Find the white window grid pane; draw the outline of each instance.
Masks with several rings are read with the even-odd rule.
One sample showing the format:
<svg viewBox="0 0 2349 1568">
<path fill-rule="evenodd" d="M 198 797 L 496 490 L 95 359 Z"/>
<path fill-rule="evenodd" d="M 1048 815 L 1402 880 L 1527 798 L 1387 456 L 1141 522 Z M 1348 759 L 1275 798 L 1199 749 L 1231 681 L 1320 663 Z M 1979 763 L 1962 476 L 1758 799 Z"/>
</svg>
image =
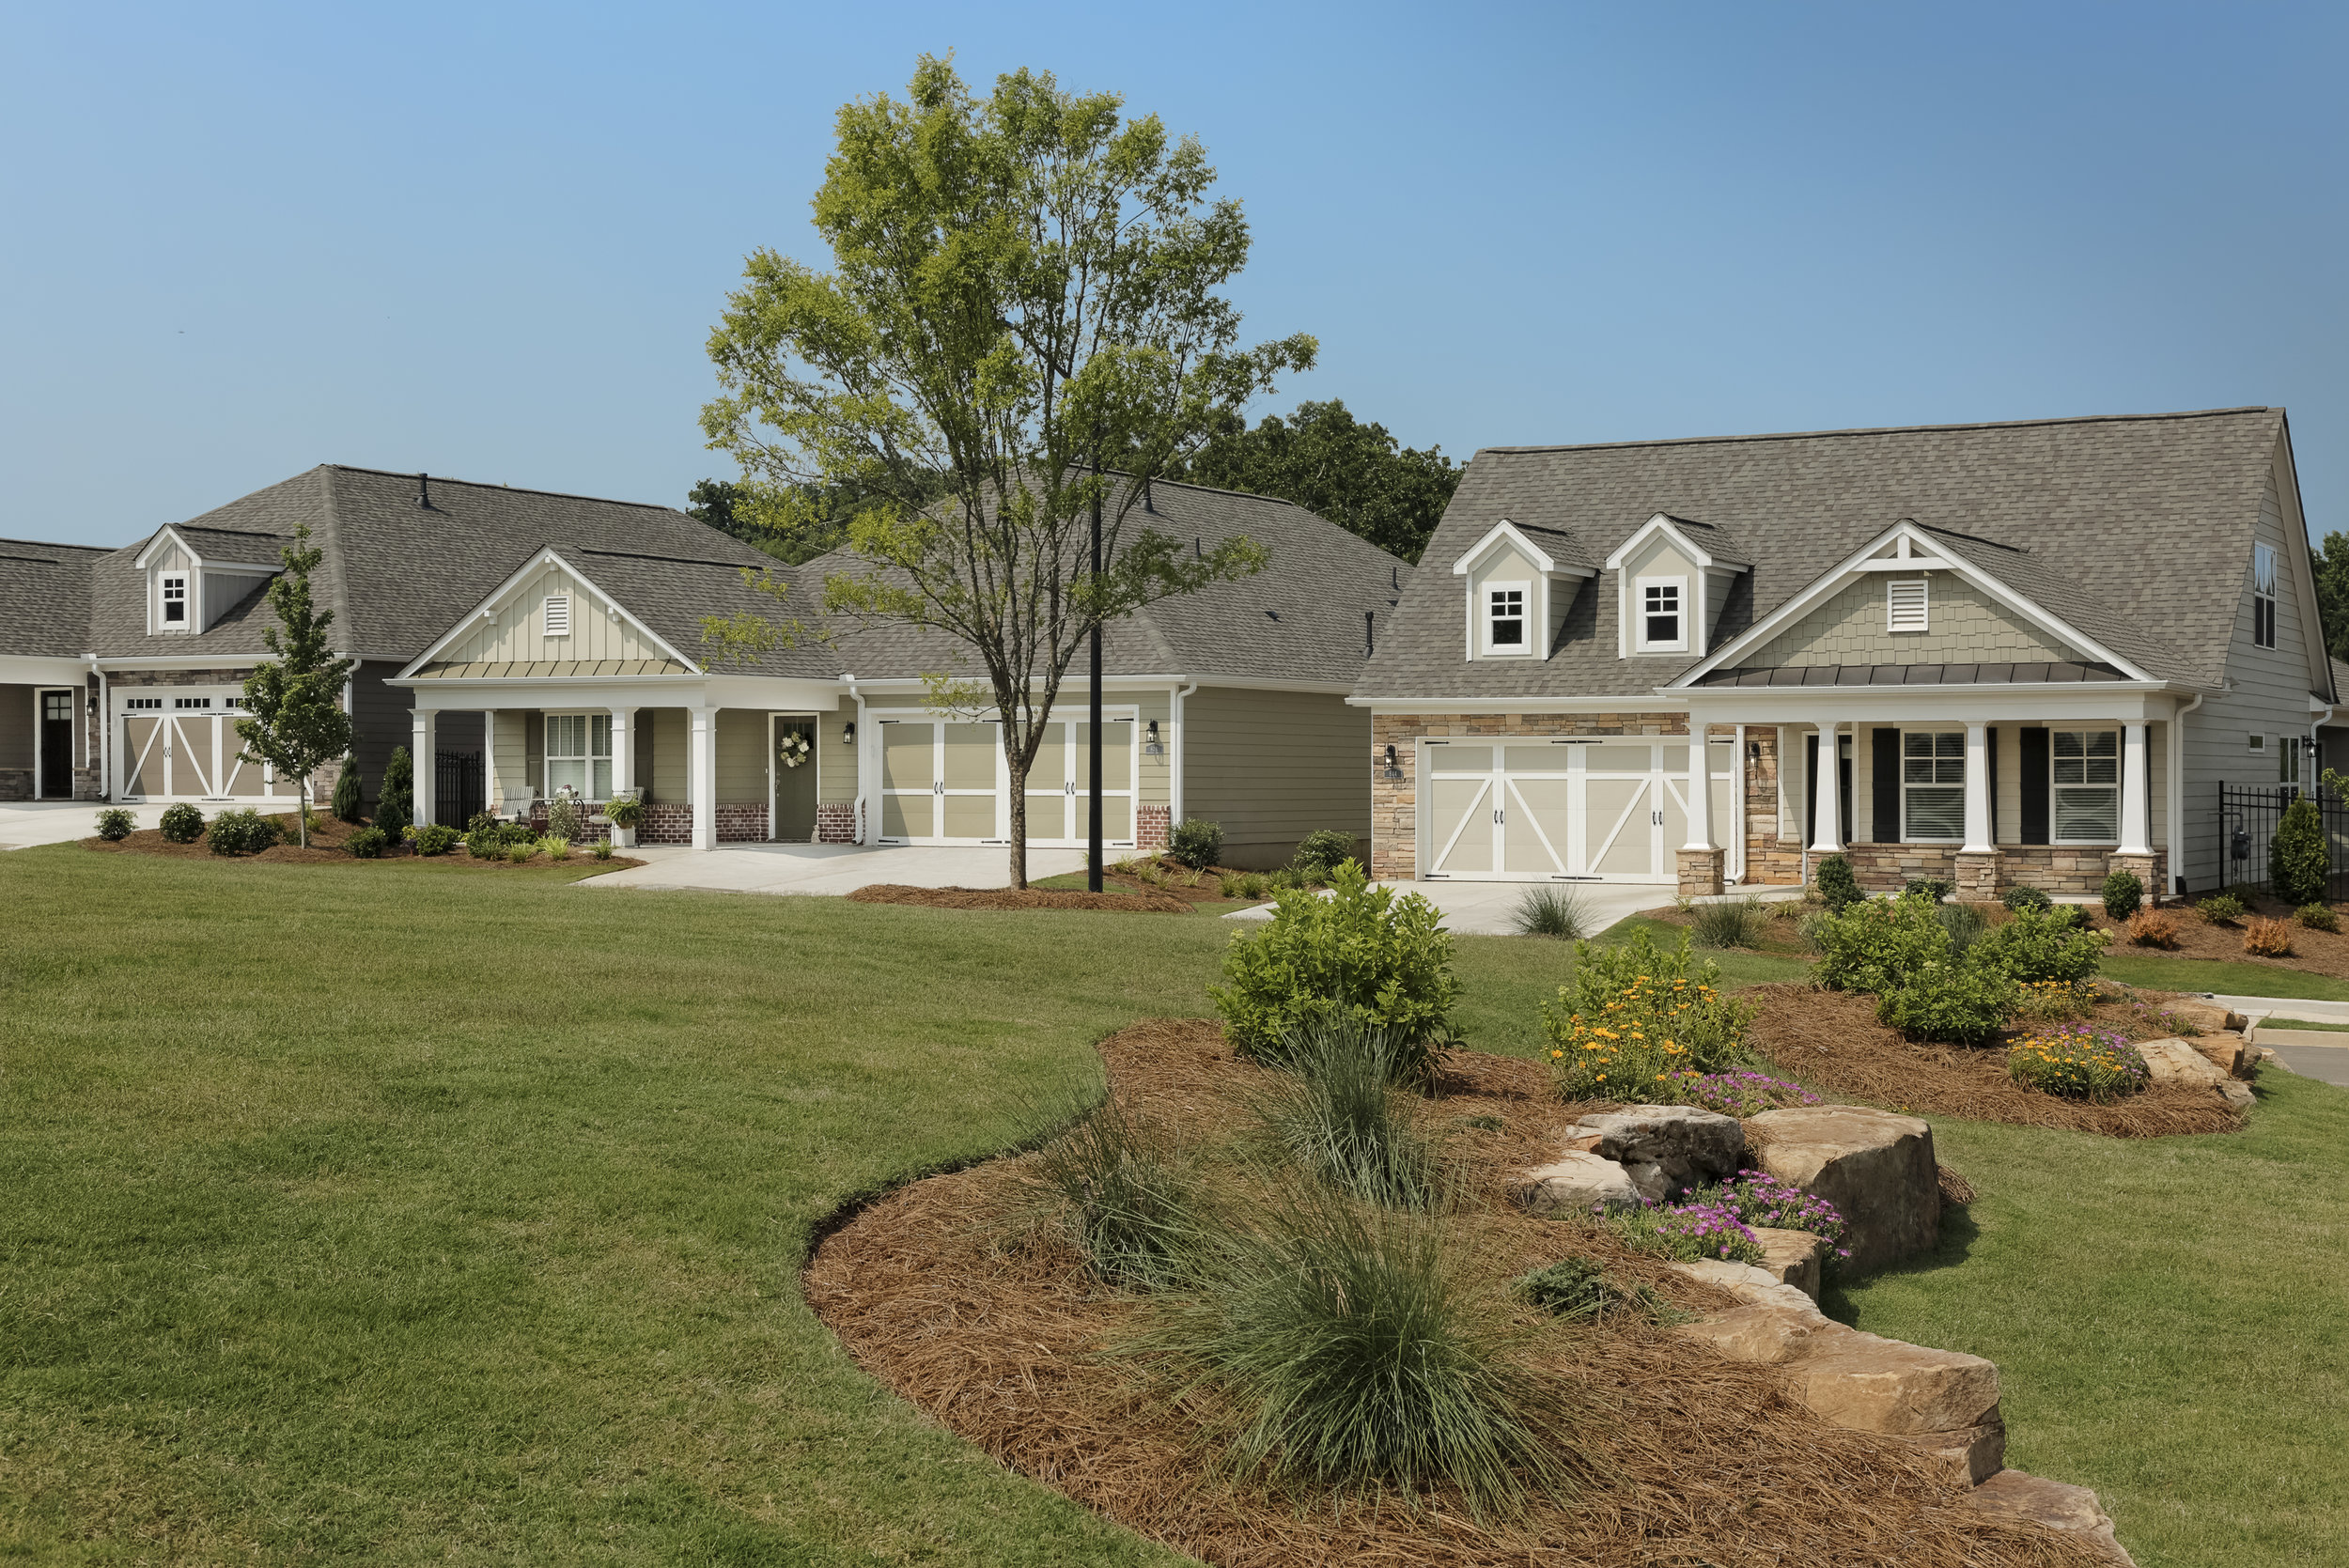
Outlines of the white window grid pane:
<svg viewBox="0 0 2349 1568">
<path fill-rule="evenodd" d="M 546 722 L 546 746 L 548 758 L 576 759 L 585 756 L 586 727 L 584 715 L 548 715 Z"/>
<path fill-rule="evenodd" d="M 590 786 L 586 793 L 588 798 L 595 800 L 608 800 L 612 793 L 612 763 L 608 755 L 592 759 Z"/>
<path fill-rule="evenodd" d="M 2066 787 L 2054 790 L 2053 837 L 2057 843 L 2103 843 L 2118 841 L 2117 792 L 2109 787 Z"/>
<path fill-rule="evenodd" d="M 1906 791 L 1907 817 L 1904 839 L 1909 841 L 1950 841 L 1962 839 L 1964 819 L 1964 792 L 1962 788 L 1911 786 Z"/>
<path fill-rule="evenodd" d="M 551 794 L 568 788 L 575 795 L 584 796 L 587 779 L 585 761 L 577 758 L 566 759 L 550 758 L 548 765 L 548 786 Z"/>
</svg>

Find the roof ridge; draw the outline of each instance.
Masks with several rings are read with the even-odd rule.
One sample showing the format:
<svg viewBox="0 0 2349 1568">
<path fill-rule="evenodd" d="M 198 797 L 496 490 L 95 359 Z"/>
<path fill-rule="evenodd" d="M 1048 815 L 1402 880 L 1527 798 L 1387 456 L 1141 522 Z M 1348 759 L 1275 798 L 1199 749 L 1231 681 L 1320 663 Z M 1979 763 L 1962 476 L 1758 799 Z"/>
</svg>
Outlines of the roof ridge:
<svg viewBox="0 0 2349 1568">
<path fill-rule="evenodd" d="M 2025 428 L 2061 426 L 2189 420 L 2281 411 L 2279 406 L 2254 405 L 2203 410 L 2131 414 L 2067 416 L 2034 419 L 1894 427 L 1847 427 L 1785 432 L 1766 432 L 1723 436 L 1668 438 L 1641 441 L 1479 447 L 1478 454 L 1522 454 L 1644 448 L 1826 439 L 1832 438 Z"/>
<path fill-rule="evenodd" d="M 429 482 L 515 494 L 528 494 L 620 506 L 667 511 L 691 519 L 682 509 L 658 503 L 628 501 L 611 498 L 469 480 L 447 475 L 428 474 Z M 419 471 L 389 471 L 339 463 L 323 463 L 320 468 L 350 473 L 409 480 L 416 478 Z"/>
<path fill-rule="evenodd" d="M 554 544 L 543 548 L 563 551 L 568 549 L 583 554 L 650 561 L 665 564 L 708 566 L 734 569 L 751 569 L 752 563 L 606 549 L 583 545 L 568 546 Z M 760 551 L 770 567 L 787 567 L 792 565 Z"/>
<path fill-rule="evenodd" d="M 128 546 L 107 547 L 55 542 L 40 540 L 0 537 L 0 546 L 14 546 L 48 550 L 82 551 L 100 555 L 110 554 Z"/>
<path fill-rule="evenodd" d="M 1162 484 L 1205 493 L 1234 496 L 1287 506 L 1318 517 L 1308 508 L 1285 498 L 1252 491 L 1205 485 L 1160 475 L 1146 482 L 1153 485 Z M 1130 471 L 1103 469 L 1102 474 L 1129 479 L 1133 477 Z"/>
</svg>

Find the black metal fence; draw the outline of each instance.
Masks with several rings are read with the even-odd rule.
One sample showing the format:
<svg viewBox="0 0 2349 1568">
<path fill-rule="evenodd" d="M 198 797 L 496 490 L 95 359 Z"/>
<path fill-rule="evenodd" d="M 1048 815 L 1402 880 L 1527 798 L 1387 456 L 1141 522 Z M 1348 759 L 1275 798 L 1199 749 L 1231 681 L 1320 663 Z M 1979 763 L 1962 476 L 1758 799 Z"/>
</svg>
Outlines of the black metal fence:
<svg viewBox="0 0 2349 1568">
<path fill-rule="evenodd" d="M 461 830 L 468 826 L 472 817 L 484 809 L 485 770 L 482 756 L 473 753 L 437 752 L 435 761 L 435 822 Z"/>
<path fill-rule="evenodd" d="M 2284 812 L 2303 792 L 2295 784 L 2238 785 L 2222 784 L 2218 786 L 2220 852 L 2226 885 L 2247 884 L 2265 888 L 2269 882 L 2270 843 Z M 2321 789 L 2314 794 L 2330 852 L 2328 896 L 2334 902 L 2349 900 L 2349 804 Z"/>
</svg>

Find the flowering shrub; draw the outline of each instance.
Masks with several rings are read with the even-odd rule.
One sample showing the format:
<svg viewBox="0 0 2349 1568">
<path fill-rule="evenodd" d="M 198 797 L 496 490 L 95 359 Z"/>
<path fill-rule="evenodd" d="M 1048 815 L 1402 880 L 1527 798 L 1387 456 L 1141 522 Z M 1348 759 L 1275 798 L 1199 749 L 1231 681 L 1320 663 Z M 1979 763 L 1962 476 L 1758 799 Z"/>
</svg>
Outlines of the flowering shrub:
<svg viewBox="0 0 2349 1568">
<path fill-rule="evenodd" d="M 1686 1263 L 1717 1258 L 1750 1264 L 1760 1264 L 1765 1256 L 1757 1239 L 1734 1210 L 1719 1202 L 1699 1199 L 1666 1207 L 1650 1206 L 1615 1212 L 1605 1222 L 1636 1249 Z"/>
<path fill-rule="evenodd" d="M 2096 1031 L 2080 1023 L 2064 1029 L 2034 1033 L 2012 1046 L 2008 1061 L 2009 1078 L 2021 1086 L 2065 1097 L 2085 1098 L 2101 1103 L 2142 1090 L 2150 1080 L 2150 1069 L 2137 1048 L 2118 1032 Z"/>
<path fill-rule="evenodd" d="M 2000 969 L 2017 982 L 2028 985 L 2046 980 L 2084 981 L 2095 974 L 2105 949 L 2107 935 L 2082 925 L 2075 908 L 2016 908 L 2007 922 L 1982 936 L 1968 952 L 1970 958 Z"/>
<path fill-rule="evenodd" d="M 1882 993 L 1930 964 L 1948 962 L 1952 953 L 1952 936 L 1940 919 L 1938 906 L 1922 896 L 1905 894 L 1896 899 L 1866 899 L 1818 918 L 1812 937 L 1823 955 L 1814 969 L 1819 984 L 1834 989 Z"/>
<path fill-rule="evenodd" d="M 1732 1071 L 1712 1074 L 1682 1073 L 1672 1086 L 1673 1100 L 1743 1119 L 1766 1110 L 1818 1105 L 1820 1097 L 1790 1081 L 1750 1071 Z"/>
<path fill-rule="evenodd" d="M 1714 985 L 1718 972 L 1708 960 L 1691 975 L 1688 937 L 1672 952 L 1661 951 L 1643 930 L 1618 947 L 1601 948 L 1579 942 L 1574 986 L 1561 987 L 1556 1004 L 1542 1004 L 1542 1025 L 1553 1043 L 1548 1059 L 1562 1097 L 1635 1099 L 1667 1093 L 1680 1076 L 1725 1067 L 1739 1055 L 1754 1006 L 1723 997 Z"/>
<path fill-rule="evenodd" d="M 1808 1190 L 1761 1171 L 1747 1170 L 1717 1190 L 1703 1195 L 1735 1215 L 1744 1225 L 1808 1232 L 1825 1238 L 1837 1257 L 1849 1257 L 1849 1249 L 1837 1247 L 1846 1234 L 1846 1221 L 1831 1203 Z"/>
<path fill-rule="evenodd" d="M 2015 1012 L 2019 1017 L 2039 1022 L 2061 1022 L 2084 1016 L 2096 1000 L 2096 994 L 2091 984 L 2046 980 L 2019 986 Z"/>
</svg>

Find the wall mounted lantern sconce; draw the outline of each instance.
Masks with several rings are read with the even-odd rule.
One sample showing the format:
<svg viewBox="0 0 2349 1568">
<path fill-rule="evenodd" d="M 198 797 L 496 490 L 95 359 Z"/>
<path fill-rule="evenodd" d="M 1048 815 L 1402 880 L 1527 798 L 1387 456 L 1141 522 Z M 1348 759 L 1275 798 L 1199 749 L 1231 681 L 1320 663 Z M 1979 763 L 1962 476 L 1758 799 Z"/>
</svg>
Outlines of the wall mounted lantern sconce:
<svg viewBox="0 0 2349 1568">
<path fill-rule="evenodd" d="M 856 724 L 852 721 L 845 723 L 842 732 L 842 740 L 844 744 L 853 744 L 856 734 Z"/>
<path fill-rule="evenodd" d="M 1390 780 L 1398 780 L 1403 776 L 1398 762 L 1397 748 L 1392 743 L 1388 743 L 1384 750 L 1384 762 L 1383 776 Z"/>
<path fill-rule="evenodd" d="M 1163 755 L 1165 749 L 1160 739 L 1159 722 L 1154 719 L 1148 722 L 1146 726 L 1143 754 L 1153 756 Z"/>
<path fill-rule="evenodd" d="M 1757 741 L 1749 743 L 1749 759 L 1757 761 L 1760 759 L 1761 753 L 1759 743 Z"/>
</svg>

